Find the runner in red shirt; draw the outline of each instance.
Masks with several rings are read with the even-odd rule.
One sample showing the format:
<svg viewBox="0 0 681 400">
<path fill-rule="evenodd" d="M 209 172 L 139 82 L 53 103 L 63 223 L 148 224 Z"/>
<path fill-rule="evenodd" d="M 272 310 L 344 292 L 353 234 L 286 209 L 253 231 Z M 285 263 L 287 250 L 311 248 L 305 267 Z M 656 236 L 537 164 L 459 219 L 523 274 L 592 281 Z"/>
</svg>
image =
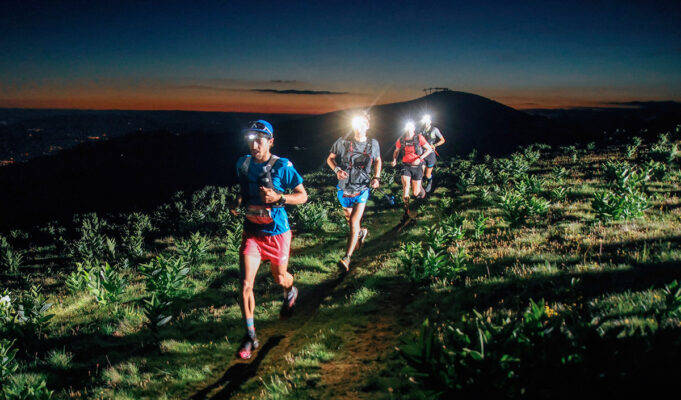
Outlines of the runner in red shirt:
<svg viewBox="0 0 681 400">
<path fill-rule="evenodd" d="M 395 167 L 397 163 L 397 157 L 402 152 L 402 160 L 401 179 L 403 187 L 403 195 L 405 211 L 405 218 L 410 217 L 409 210 L 410 186 L 415 197 L 420 198 L 424 198 L 426 194 L 421 185 L 423 174 L 423 169 L 422 165 L 423 161 L 432 151 L 432 147 L 421 134 L 415 135 L 415 124 L 410 120 L 405 127 L 405 134 L 395 143 L 395 150 L 393 155 L 392 166 Z"/>
</svg>

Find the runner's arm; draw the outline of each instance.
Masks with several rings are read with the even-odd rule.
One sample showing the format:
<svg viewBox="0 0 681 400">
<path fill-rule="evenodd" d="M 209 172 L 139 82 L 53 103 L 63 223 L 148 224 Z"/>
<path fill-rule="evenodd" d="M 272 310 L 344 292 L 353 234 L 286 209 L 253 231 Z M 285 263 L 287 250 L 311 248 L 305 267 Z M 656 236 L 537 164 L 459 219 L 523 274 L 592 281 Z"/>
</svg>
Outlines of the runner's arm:
<svg viewBox="0 0 681 400">
<path fill-rule="evenodd" d="M 377 188 L 380 184 L 380 178 L 382 167 L 382 160 L 380 156 L 375 159 L 374 166 L 374 172 L 373 176 L 372 181 L 376 180 L 378 181 L 376 186 L 372 188 Z"/>
<path fill-rule="evenodd" d="M 423 147 L 427 149 L 426 150 L 423 154 L 421 154 L 419 158 L 422 160 L 424 160 L 429 154 L 433 152 L 433 147 L 427 142 L 423 144 Z"/>
<path fill-rule="evenodd" d="M 392 161 L 393 167 L 396 163 L 398 154 L 399 154 L 400 148 L 396 147 L 393 153 Z"/>
<path fill-rule="evenodd" d="M 382 159 L 380 156 L 375 159 L 374 168 L 374 172 L 373 177 L 379 178 L 380 180 L 380 177 L 382 169 Z"/>
<path fill-rule="evenodd" d="M 237 196 L 237 197 L 230 205 L 230 211 L 234 216 L 238 215 L 238 209 L 241 205 L 243 200 L 241 194 Z"/>
<path fill-rule="evenodd" d="M 327 158 L 327 164 L 336 174 L 338 179 L 340 180 L 342 179 L 346 179 L 348 176 L 347 172 L 346 172 L 341 169 L 340 169 L 336 172 L 337 164 L 335 161 L 336 157 L 336 153 L 330 153 L 328 157 Z"/>
<path fill-rule="evenodd" d="M 302 183 L 293 188 L 293 192 L 290 194 L 282 195 L 285 196 L 285 203 L 283 204 L 296 205 L 305 203 L 308 199 L 308 195 Z"/>
<path fill-rule="evenodd" d="M 440 146 L 444 144 L 446 140 L 445 140 L 444 136 L 441 136 L 439 141 L 433 145 L 434 147 L 435 148 Z"/>
</svg>

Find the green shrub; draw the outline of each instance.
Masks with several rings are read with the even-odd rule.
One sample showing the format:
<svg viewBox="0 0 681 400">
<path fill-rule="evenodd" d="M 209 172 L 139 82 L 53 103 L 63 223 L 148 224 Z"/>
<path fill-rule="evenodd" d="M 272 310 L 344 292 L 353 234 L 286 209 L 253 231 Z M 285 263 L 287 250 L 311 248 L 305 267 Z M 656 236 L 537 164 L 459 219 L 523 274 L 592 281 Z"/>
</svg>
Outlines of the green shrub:
<svg viewBox="0 0 681 400">
<path fill-rule="evenodd" d="M 577 146 L 572 145 L 570 146 L 561 146 L 560 149 L 563 155 L 567 156 L 573 163 L 577 161 L 578 155 L 579 153 L 576 147 Z"/>
<path fill-rule="evenodd" d="M 652 145 L 649 152 L 649 157 L 653 160 L 665 163 L 670 164 L 679 156 L 678 147 L 676 143 L 660 142 Z"/>
<path fill-rule="evenodd" d="M 560 182 L 567 178 L 569 174 L 569 172 L 566 168 L 559 166 L 557 166 L 552 169 L 552 174 L 554 177 L 556 181 Z"/>
<path fill-rule="evenodd" d="M 626 147 L 625 154 L 627 158 L 632 158 L 635 156 L 636 152 L 638 149 L 638 147 L 633 145 L 627 145 Z"/>
<path fill-rule="evenodd" d="M 542 397 L 544 385 L 560 383 L 572 366 L 580 364 L 582 348 L 576 342 L 575 333 L 560 328 L 565 320 L 548 314 L 546 305 L 543 300 L 536 303 L 531 300 L 529 308 L 521 317 L 492 320 L 475 311 L 471 314 L 465 314 L 457 321 L 433 323 L 426 319 L 417 338 L 403 340 L 399 348 L 401 355 L 408 365 L 407 370 L 411 380 L 418 382 L 427 391 L 423 394 L 428 398 L 451 398 L 456 395 L 477 398 Z M 556 380 L 548 382 L 538 376 Z"/>
<path fill-rule="evenodd" d="M 107 238 L 104 233 L 105 228 L 108 224 L 105 220 L 101 219 L 96 214 L 92 213 L 75 219 L 81 224 L 78 229 L 80 236 L 77 240 L 68 244 L 70 256 L 80 260 L 86 260 L 93 264 L 97 260 L 106 260 Z"/>
<path fill-rule="evenodd" d="M 160 299 L 160 296 L 156 293 L 152 293 L 151 297 L 144 300 L 143 310 L 144 314 L 147 319 L 147 325 L 152 335 L 152 340 L 158 345 L 160 338 L 160 328 L 168 323 L 172 319 L 172 315 L 169 310 L 171 303 L 170 301 Z"/>
<path fill-rule="evenodd" d="M 90 294 L 95 297 L 96 301 L 102 305 L 113 303 L 114 304 L 118 302 L 124 290 L 126 283 L 125 279 L 111 267 L 107 262 L 102 266 L 88 270 L 83 269 L 82 273 L 84 274 L 85 280 L 87 282 L 86 286 Z"/>
<path fill-rule="evenodd" d="M 242 242 L 243 228 L 243 224 L 239 221 L 231 224 L 229 229 L 226 230 L 226 255 L 233 257 L 238 257 L 238 253 Z"/>
<path fill-rule="evenodd" d="M 328 214 L 328 209 L 323 204 L 316 202 L 309 202 L 297 206 L 293 214 L 296 226 L 300 232 L 316 232 L 320 231 L 325 223 L 329 221 Z"/>
<path fill-rule="evenodd" d="M 37 379 L 30 377 L 21 379 L 17 377 L 14 377 L 9 380 L 8 384 L 3 387 L 3 400 L 50 400 L 55 392 L 48 390 L 46 383 L 43 379 Z"/>
<path fill-rule="evenodd" d="M 18 364 L 15 360 L 16 353 L 18 352 L 18 349 L 12 347 L 16 341 L 10 341 L 5 339 L 1 339 L 0 342 L 0 389 L 8 382 L 10 377 L 15 373 L 18 368 Z"/>
<path fill-rule="evenodd" d="M 23 254 L 21 251 L 15 250 L 9 245 L 0 250 L 0 266 L 2 270 L 13 274 L 17 274 L 22 265 L 23 261 Z"/>
<path fill-rule="evenodd" d="M 602 191 L 594 194 L 591 205 L 596 214 L 596 218 L 603 221 L 629 219 L 642 217 L 644 213 L 650 206 L 645 195 L 639 192 L 621 193 Z"/>
<path fill-rule="evenodd" d="M 188 264 L 193 267 L 198 266 L 206 258 L 210 244 L 209 240 L 206 237 L 202 236 L 200 232 L 195 232 L 191 237 L 185 240 L 179 240 L 177 243 L 178 254 L 190 263 Z"/>
<path fill-rule="evenodd" d="M 51 308 L 52 304 L 47 301 L 42 293 L 42 287 L 34 285 L 27 291 L 22 293 L 15 301 L 15 306 L 11 323 L 10 328 L 14 333 L 27 340 L 41 338 L 41 337 L 53 315 L 46 312 Z"/>
<path fill-rule="evenodd" d="M 186 262 L 183 257 L 172 257 L 168 258 L 162 255 L 160 255 L 147 264 L 141 265 L 141 271 L 145 279 L 147 290 L 159 297 L 159 301 L 164 302 L 178 297 L 185 285 L 190 270 Z"/>
<path fill-rule="evenodd" d="M 666 316 L 670 317 L 681 318 L 681 286 L 676 280 L 671 283 L 665 286 L 663 290 L 665 306 L 665 312 Z"/>
<path fill-rule="evenodd" d="M 489 219 L 489 217 L 486 217 L 482 211 L 477 217 L 475 221 L 474 230 L 474 237 L 475 239 L 479 239 L 484 233 L 484 231 L 486 227 L 487 222 Z"/>
</svg>

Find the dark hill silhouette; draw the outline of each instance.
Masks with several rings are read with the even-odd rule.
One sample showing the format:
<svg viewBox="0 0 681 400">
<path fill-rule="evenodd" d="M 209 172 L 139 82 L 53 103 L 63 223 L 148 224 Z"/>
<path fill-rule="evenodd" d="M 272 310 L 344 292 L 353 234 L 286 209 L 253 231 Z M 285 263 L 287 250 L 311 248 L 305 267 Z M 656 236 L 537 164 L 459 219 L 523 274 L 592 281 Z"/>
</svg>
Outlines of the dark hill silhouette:
<svg viewBox="0 0 681 400">
<path fill-rule="evenodd" d="M 171 194 L 180 190 L 189 192 L 207 185 L 228 185 L 236 182 L 235 161 L 247 151 L 241 131 L 247 121 L 261 116 L 250 114 L 177 112 L 132 112 L 138 121 L 145 119 L 165 122 L 169 128 L 112 138 L 106 141 L 87 142 L 49 156 L 38 157 L 27 162 L 0 167 L 0 229 L 66 218 L 77 212 L 122 212 L 132 210 L 147 210 L 170 199 Z M 540 142 L 558 144 L 589 140 L 604 136 L 598 126 L 580 125 L 572 120 L 566 129 L 559 117 L 526 114 L 486 98 L 468 93 L 447 91 L 436 93 L 411 101 L 372 107 L 371 135 L 379 140 L 384 158 L 388 162 L 392 156 L 393 145 L 400 135 L 407 117 L 418 121 L 426 111 L 446 137 L 448 142 L 439 149 L 443 156 L 467 153 L 475 147 L 482 154 L 487 153 L 497 155 L 515 151 L 518 145 Z M 275 154 L 290 158 L 301 172 L 323 165 L 331 145 L 337 138 L 350 133 L 349 124 L 355 110 L 345 110 L 316 116 L 262 116 L 273 120 L 275 129 Z M 105 118 L 98 120 L 96 111 L 83 112 L 93 125 L 109 121 L 125 121 L 124 112 L 102 112 Z M 58 112 L 43 118 L 62 118 Z"/>
<path fill-rule="evenodd" d="M 548 120 L 542 117 L 531 116 L 489 99 L 474 94 L 452 91 L 436 93 L 411 101 L 375 106 L 371 109 L 371 128 L 369 135 L 377 139 L 381 145 L 383 156 L 386 160 L 391 159 L 394 143 L 402 133 L 405 122 L 410 118 L 416 122 L 419 130 L 419 122 L 423 114 L 428 113 L 432 116 L 434 125 L 440 128 L 448 142 L 439 149 L 442 156 L 467 153 L 476 148 L 483 153 L 502 154 L 512 152 L 518 145 L 535 142 L 539 139 L 545 140 L 543 133 L 547 130 Z M 339 137 L 349 134 L 349 125 L 351 117 L 356 110 L 346 110 L 282 123 L 278 130 L 292 143 L 300 148 L 307 148 L 306 155 L 296 162 L 304 168 L 314 167 L 323 163 L 331 144 Z"/>
</svg>

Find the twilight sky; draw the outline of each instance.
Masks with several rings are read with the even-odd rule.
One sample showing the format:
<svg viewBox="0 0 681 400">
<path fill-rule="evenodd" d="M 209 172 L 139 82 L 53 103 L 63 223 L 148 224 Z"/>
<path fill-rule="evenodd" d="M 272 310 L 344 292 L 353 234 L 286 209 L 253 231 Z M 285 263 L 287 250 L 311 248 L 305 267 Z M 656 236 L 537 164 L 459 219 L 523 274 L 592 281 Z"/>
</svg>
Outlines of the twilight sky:
<svg viewBox="0 0 681 400">
<path fill-rule="evenodd" d="M 282 2 L 209 1 L 191 2 L 107 1 L 5 1 L 0 13 L 0 107 L 120 109 L 168 109 L 308 113 L 320 113 L 348 107 L 413 99 L 422 95 L 422 88 L 437 86 L 480 94 L 516 108 L 582 106 L 634 100 L 681 100 L 681 2 L 625 1 L 453 2 L 350 1 Z"/>
</svg>

